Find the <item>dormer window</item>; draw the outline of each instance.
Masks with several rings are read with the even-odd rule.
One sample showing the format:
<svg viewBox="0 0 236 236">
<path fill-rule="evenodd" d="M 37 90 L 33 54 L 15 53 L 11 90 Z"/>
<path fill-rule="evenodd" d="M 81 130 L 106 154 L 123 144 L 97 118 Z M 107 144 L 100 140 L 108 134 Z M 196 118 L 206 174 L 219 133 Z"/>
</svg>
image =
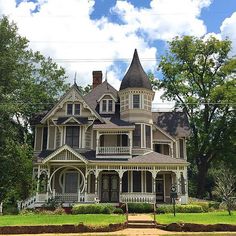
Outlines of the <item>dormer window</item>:
<svg viewBox="0 0 236 236">
<path fill-rule="evenodd" d="M 111 99 L 102 99 L 100 103 L 100 113 L 114 113 L 115 104 L 113 100 Z"/>
<path fill-rule="evenodd" d="M 140 101 L 140 95 L 138 94 L 134 94 L 133 97 L 133 108 L 140 108 L 141 107 L 140 104 L 141 104 Z"/>
<path fill-rule="evenodd" d="M 67 106 L 67 110 L 66 114 L 69 115 L 80 115 L 80 104 L 76 103 L 77 104 L 68 103 Z"/>
</svg>

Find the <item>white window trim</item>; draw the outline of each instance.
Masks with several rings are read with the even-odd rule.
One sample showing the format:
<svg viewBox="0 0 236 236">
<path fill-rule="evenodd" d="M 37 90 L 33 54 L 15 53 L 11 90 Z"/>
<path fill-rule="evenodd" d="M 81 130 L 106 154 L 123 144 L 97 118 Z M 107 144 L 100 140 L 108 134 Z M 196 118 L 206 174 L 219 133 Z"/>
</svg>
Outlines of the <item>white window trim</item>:
<svg viewBox="0 0 236 236">
<path fill-rule="evenodd" d="M 66 113 L 65 111 L 67 117 L 68 116 L 72 116 L 70 115 L 79 116 L 81 115 L 81 106 L 82 108 L 81 103 L 67 103 L 66 106 Z M 80 114 L 75 114 L 75 106 L 76 104 L 80 105 Z M 72 114 L 68 114 L 68 109 L 67 111 L 68 104 L 72 104 Z"/>
<path fill-rule="evenodd" d="M 114 99 L 110 98 L 105 98 L 107 99 L 102 99 L 100 100 L 99 109 L 100 114 L 113 114 L 115 111 L 115 103 Z M 109 105 L 109 101 L 112 101 L 112 111 L 108 111 Z M 106 101 L 106 111 L 103 111 L 103 101 Z"/>
<path fill-rule="evenodd" d="M 78 147 L 81 148 L 82 148 L 82 137 L 81 139 L 82 135 L 82 126 L 80 126 L 79 133 L 79 143 Z M 64 139 L 63 144 L 66 144 L 67 146 L 66 141 L 66 131 L 67 127 L 72 127 L 70 126 L 64 126 L 63 129 L 63 133 L 64 131 L 63 137 Z M 76 125 L 71 125 L 74 126 Z"/>
</svg>

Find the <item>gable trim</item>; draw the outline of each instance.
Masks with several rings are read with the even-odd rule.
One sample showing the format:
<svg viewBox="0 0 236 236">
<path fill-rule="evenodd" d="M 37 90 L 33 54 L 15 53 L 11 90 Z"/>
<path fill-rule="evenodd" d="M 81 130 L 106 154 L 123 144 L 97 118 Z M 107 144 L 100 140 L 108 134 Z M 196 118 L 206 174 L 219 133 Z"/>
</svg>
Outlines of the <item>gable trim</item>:
<svg viewBox="0 0 236 236">
<path fill-rule="evenodd" d="M 110 93 L 104 93 L 98 100 L 99 103 L 103 98 L 103 97 L 108 95 L 109 96 L 116 102 L 117 102 L 117 99 Z"/>
<path fill-rule="evenodd" d="M 62 102 L 65 98 L 74 88 L 76 92 L 77 92 L 80 97 L 82 101 L 81 102 L 84 108 L 85 108 L 89 109 L 92 114 L 98 119 L 102 122 L 104 122 L 104 121 L 100 115 L 93 109 L 89 106 L 90 105 L 86 103 L 88 102 L 86 102 L 78 89 L 75 84 L 69 89 L 69 91 L 64 94 L 60 99 L 46 115 L 42 118 L 40 122 L 43 123 L 52 115 L 56 112 L 57 107 L 60 106 L 58 107 L 62 106 Z"/>
<path fill-rule="evenodd" d="M 47 163 L 49 161 L 57 155 L 63 151 L 68 151 L 72 153 L 74 155 L 80 160 L 86 164 L 88 163 L 87 159 L 86 159 L 80 154 L 73 150 L 72 148 L 65 144 L 66 145 L 64 145 L 58 149 L 56 150 L 52 153 L 46 158 L 42 161 L 43 164 Z"/>
</svg>

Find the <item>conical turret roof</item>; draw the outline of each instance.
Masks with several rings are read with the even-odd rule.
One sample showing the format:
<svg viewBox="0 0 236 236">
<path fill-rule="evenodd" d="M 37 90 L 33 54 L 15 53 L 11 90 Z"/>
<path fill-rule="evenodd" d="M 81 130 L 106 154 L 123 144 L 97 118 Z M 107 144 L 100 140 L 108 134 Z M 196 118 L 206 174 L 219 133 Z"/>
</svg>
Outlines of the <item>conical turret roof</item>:
<svg viewBox="0 0 236 236">
<path fill-rule="evenodd" d="M 140 62 L 139 57 L 137 51 L 137 49 L 135 49 L 132 61 L 130 66 L 121 83 L 120 90 L 123 90 L 127 88 L 144 88 L 152 90 L 151 84 L 146 73 L 144 71 Z"/>
</svg>

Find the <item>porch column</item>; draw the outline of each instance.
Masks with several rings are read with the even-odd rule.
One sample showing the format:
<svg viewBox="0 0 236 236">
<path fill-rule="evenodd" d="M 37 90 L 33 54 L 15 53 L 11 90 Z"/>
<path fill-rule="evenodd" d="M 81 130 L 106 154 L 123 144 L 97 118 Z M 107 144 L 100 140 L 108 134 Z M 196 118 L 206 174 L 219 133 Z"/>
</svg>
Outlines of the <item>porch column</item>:
<svg viewBox="0 0 236 236">
<path fill-rule="evenodd" d="M 156 171 L 152 171 L 151 173 L 152 175 L 152 179 L 153 189 L 152 187 L 153 191 L 153 196 L 154 194 L 153 199 L 154 204 L 156 201 L 156 180 L 155 182 L 157 173 Z"/>
<path fill-rule="evenodd" d="M 128 136 L 129 140 L 130 154 L 132 154 L 132 145 L 133 147 L 132 140 L 132 131 L 129 131 L 129 135 Z"/>
<path fill-rule="evenodd" d="M 50 184 L 50 167 L 48 164 L 47 177 L 47 186 L 46 199 L 48 202 L 50 190 L 49 186 Z"/>
<path fill-rule="evenodd" d="M 98 190 L 99 180 L 99 176 L 100 170 L 96 169 L 98 168 L 96 166 L 95 177 L 95 197 L 98 198 L 99 197 L 98 194 Z"/>
<path fill-rule="evenodd" d="M 40 164 L 37 169 L 38 170 L 37 175 L 37 181 L 36 194 L 36 201 L 38 201 L 39 188 L 40 180 Z"/>
<path fill-rule="evenodd" d="M 179 168 L 176 173 L 175 171 L 176 175 L 176 182 L 177 192 L 179 196 L 181 194 L 180 181 L 180 173 Z"/>
<path fill-rule="evenodd" d="M 96 154 L 98 154 L 99 143 L 100 135 L 99 131 L 97 129 L 96 136 Z"/>
<path fill-rule="evenodd" d="M 118 172 L 119 176 L 119 198 L 120 200 L 120 196 L 122 192 L 122 180 L 124 171 L 120 171 Z"/>
</svg>

